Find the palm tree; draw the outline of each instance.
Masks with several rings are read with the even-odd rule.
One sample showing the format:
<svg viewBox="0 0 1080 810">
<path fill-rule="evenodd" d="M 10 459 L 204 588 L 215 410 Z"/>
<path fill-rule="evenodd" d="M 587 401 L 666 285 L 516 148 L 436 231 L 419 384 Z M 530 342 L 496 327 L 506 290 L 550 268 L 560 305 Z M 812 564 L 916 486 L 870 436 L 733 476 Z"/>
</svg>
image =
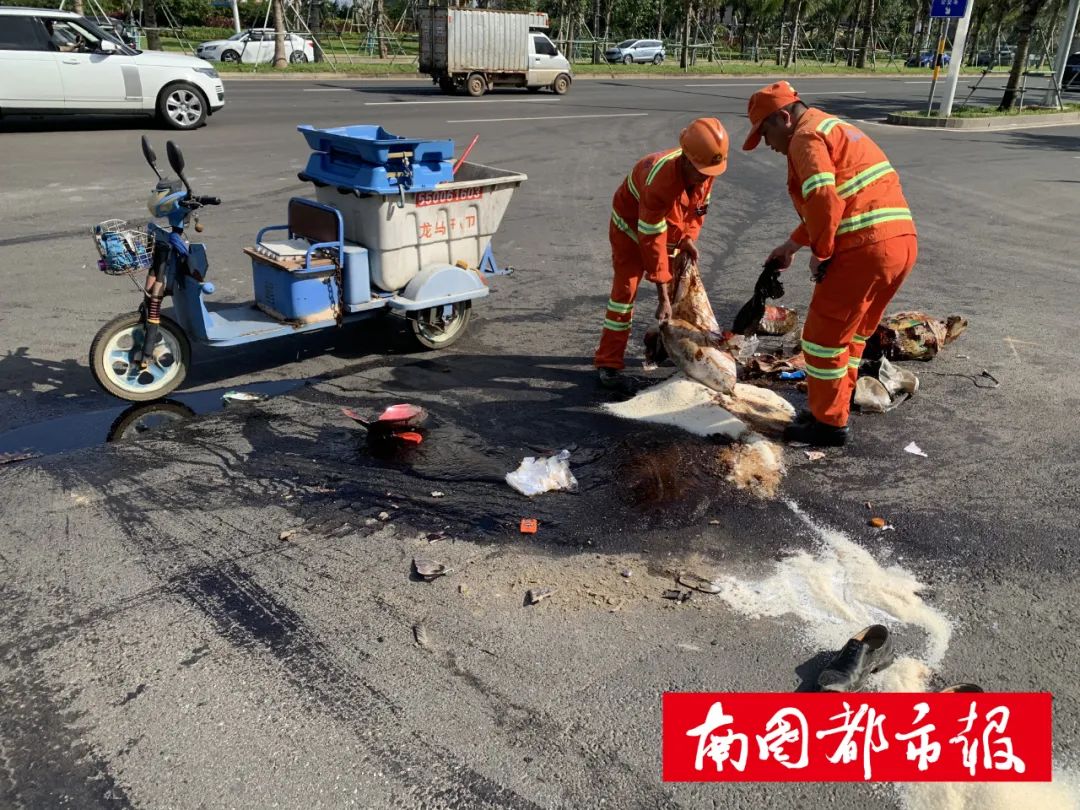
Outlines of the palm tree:
<svg viewBox="0 0 1080 810">
<path fill-rule="evenodd" d="M 1032 31 L 1036 19 L 1045 4 L 1046 0 L 1024 0 L 1020 16 L 1017 25 L 1017 38 L 1016 51 L 1011 69 L 1007 86 L 998 109 L 1004 111 L 1011 109 L 1014 105 L 1023 73 L 1026 68 Z"/>
<path fill-rule="evenodd" d="M 288 61 L 286 57 L 285 44 L 285 37 L 284 14 L 282 0 L 273 0 L 272 10 L 275 35 L 274 57 L 273 66 L 276 69 L 285 69 L 288 65 Z"/>
</svg>

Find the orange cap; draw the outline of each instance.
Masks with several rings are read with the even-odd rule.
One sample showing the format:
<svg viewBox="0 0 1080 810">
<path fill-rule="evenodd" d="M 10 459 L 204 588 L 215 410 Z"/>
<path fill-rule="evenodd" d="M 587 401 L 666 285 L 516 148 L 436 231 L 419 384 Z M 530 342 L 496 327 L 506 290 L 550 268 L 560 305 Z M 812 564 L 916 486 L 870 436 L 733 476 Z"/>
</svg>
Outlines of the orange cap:
<svg viewBox="0 0 1080 810">
<path fill-rule="evenodd" d="M 786 81 L 780 81 L 767 86 L 756 92 L 750 98 L 748 104 L 748 115 L 751 125 L 750 131 L 743 145 L 743 150 L 753 150 L 759 143 L 761 138 L 760 129 L 762 122 L 771 115 L 782 108 L 796 101 L 800 100 L 797 91 Z"/>
<path fill-rule="evenodd" d="M 680 138 L 680 145 L 684 155 L 699 172 L 708 176 L 718 176 L 726 170 L 729 147 L 728 146 L 729 139 L 725 129 L 717 118 L 698 118 L 682 131 Z"/>
</svg>

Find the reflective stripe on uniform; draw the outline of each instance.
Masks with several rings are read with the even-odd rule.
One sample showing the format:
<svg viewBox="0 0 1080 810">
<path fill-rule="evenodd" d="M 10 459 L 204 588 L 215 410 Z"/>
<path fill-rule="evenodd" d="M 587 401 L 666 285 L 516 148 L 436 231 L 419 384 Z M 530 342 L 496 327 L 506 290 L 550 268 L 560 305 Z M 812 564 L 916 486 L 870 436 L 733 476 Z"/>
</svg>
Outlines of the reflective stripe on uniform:
<svg viewBox="0 0 1080 810">
<path fill-rule="evenodd" d="M 631 321 L 624 322 L 620 322 L 609 319 L 604 319 L 604 328 L 613 331 L 625 331 L 631 329 Z"/>
<path fill-rule="evenodd" d="M 848 375 L 848 368 L 845 366 L 838 368 L 823 369 L 817 368 L 807 364 L 806 369 L 807 376 L 820 380 L 827 381 L 832 381 L 842 379 Z"/>
<path fill-rule="evenodd" d="M 895 171 L 888 161 L 884 161 L 868 168 L 856 174 L 852 178 L 837 186 L 836 191 L 841 198 L 849 197 L 877 180 Z"/>
<path fill-rule="evenodd" d="M 631 313 L 633 309 L 633 303 L 623 303 L 617 302 L 612 299 L 609 299 L 607 308 L 614 313 L 623 314 Z"/>
<path fill-rule="evenodd" d="M 811 192 L 815 189 L 829 185 L 835 185 L 835 175 L 831 172 L 820 172 L 809 177 L 802 185 L 802 194 L 804 198 L 808 197 Z"/>
<path fill-rule="evenodd" d="M 816 129 L 816 131 L 827 136 L 836 126 L 843 123 L 839 118 L 829 118 L 820 122 Z"/>
<path fill-rule="evenodd" d="M 618 229 L 628 236 L 636 242 L 638 241 L 637 234 L 613 208 L 612 213 L 612 221 Z"/>
<path fill-rule="evenodd" d="M 650 185 L 664 165 L 671 160 L 682 154 L 682 149 L 678 149 L 665 155 L 658 159 L 649 172 L 646 179 L 646 186 Z"/>
<path fill-rule="evenodd" d="M 802 349 L 805 353 L 815 357 L 826 359 L 832 359 L 838 357 L 846 351 L 846 347 L 826 347 L 803 339 L 801 342 Z"/>
<path fill-rule="evenodd" d="M 632 173 L 627 176 L 627 184 L 630 191 L 633 196 L 640 201 L 640 195 L 633 180 Z"/>
<path fill-rule="evenodd" d="M 838 235 L 855 231 L 890 221 L 911 221 L 912 217 L 909 208 L 881 208 L 858 215 L 842 219 L 836 233 Z"/>
<path fill-rule="evenodd" d="M 864 335 L 855 334 L 853 338 L 853 343 L 858 344 L 865 344 L 870 336 L 862 336 Z"/>
<path fill-rule="evenodd" d="M 647 235 L 656 235 L 666 232 L 668 228 L 667 221 L 663 220 L 659 223 L 653 224 L 638 220 L 637 229 L 639 233 Z"/>
<path fill-rule="evenodd" d="M 855 357 L 851 357 L 853 358 L 849 358 L 848 365 L 848 369 L 854 368 L 858 368 L 861 363 L 861 358 Z"/>
</svg>

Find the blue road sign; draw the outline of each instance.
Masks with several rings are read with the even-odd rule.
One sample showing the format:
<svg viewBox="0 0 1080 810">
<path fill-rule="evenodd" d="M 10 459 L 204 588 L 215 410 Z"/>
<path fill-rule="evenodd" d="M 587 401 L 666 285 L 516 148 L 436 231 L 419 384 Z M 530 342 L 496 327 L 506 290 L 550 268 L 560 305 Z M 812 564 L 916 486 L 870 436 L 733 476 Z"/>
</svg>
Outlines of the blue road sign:
<svg viewBox="0 0 1080 810">
<path fill-rule="evenodd" d="M 968 0 L 931 0 L 931 5 L 930 16 L 933 18 L 962 18 L 966 10 Z"/>
</svg>

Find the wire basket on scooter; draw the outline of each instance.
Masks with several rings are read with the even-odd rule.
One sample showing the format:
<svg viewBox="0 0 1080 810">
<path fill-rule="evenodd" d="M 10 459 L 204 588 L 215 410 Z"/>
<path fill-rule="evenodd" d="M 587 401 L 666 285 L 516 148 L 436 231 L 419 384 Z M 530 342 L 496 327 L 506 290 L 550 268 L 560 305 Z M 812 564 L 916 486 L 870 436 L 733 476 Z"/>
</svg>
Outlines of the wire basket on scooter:
<svg viewBox="0 0 1080 810">
<path fill-rule="evenodd" d="M 92 234 L 100 256 L 98 266 L 101 271 L 111 275 L 122 275 L 141 270 L 147 270 L 151 267 L 153 246 L 149 235 L 145 232 L 130 228 L 126 221 L 114 219 L 105 221 L 93 227 Z"/>
</svg>

